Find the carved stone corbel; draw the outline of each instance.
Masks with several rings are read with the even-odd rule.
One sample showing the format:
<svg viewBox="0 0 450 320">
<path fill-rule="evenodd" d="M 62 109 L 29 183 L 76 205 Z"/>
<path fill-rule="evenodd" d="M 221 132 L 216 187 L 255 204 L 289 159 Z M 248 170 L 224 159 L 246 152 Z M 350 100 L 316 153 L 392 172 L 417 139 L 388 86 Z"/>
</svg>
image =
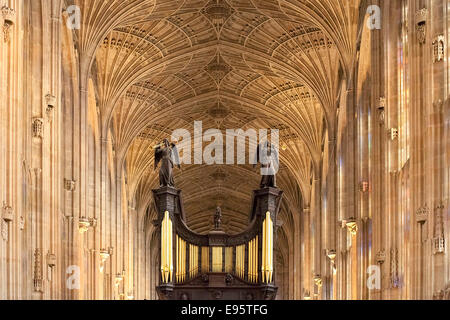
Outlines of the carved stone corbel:
<svg viewBox="0 0 450 320">
<path fill-rule="evenodd" d="M 2 217 L 5 222 L 8 223 L 12 222 L 14 218 L 14 211 L 12 207 L 5 204 L 4 202 L 2 210 Z"/>
<path fill-rule="evenodd" d="M 97 219 L 93 218 L 85 218 L 83 217 L 79 219 L 79 232 L 82 234 L 86 233 L 90 228 L 95 228 L 97 225 Z"/>
<path fill-rule="evenodd" d="M 348 230 L 352 235 L 356 235 L 357 234 L 358 228 L 357 223 L 355 218 L 350 218 L 346 220 L 345 224 Z"/>
<path fill-rule="evenodd" d="M 4 40 L 5 43 L 9 43 L 11 41 L 11 37 L 12 27 L 14 26 L 15 22 L 15 10 L 6 6 L 3 6 L 2 9 L 3 27 L 2 25 Z"/>
<path fill-rule="evenodd" d="M 423 225 L 428 219 L 429 213 L 430 211 L 426 203 L 425 205 L 419 208 L 416 212 L 416 222 Z"/>
<path fill-rule="evenodd" d="M 318 275 L 315 275 L 313 279 L 315 284 L 318 288 L 322 287 L 323 283 L 322 277 L 321 276 L 317 274 Z"/>
<path fill-rule="evenodd" d="M 49 93 L 45 96 L 46 104 L 46 112 L 48 120 L 50 121 L 52 117 L 53 112 L 56 107 L 57 103 L 57 100 L 55 96 Z"/>
<path fill-rule="evenodd" d="M 422 9 L 417 11 L 415 16 L 416 18 L 416 29 L 417 39 L 420 45 L 422 45 L 426 43 L 426 36 L 427 30 L 426 23 L 428 14 L 428 10 L 425 8 Z"/>
<path fill-rule="evenodd" d="M 14 217 L 14 212 L 11 206 L 6 205 L 6 203 L 4 203 L 2 209 L 1 231 L 1 234 L 4 241 L 8 241 L 9 237 L 9 224 L 13 221 Z"/>
</svg>

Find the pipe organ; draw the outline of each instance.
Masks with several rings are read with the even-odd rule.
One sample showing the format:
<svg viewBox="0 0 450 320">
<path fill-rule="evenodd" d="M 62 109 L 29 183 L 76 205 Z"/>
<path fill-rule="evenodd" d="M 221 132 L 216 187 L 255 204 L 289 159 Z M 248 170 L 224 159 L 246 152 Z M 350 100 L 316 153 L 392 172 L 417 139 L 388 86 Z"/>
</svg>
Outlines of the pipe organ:
<svg viewBox="0 0 450 320">
<path fill-rule="evenodd" d="M 160 233 L 161 242 L 160 255 L 161 271 L 160 284 L 157 289 L 161 299 L 165 300 L 188 299 L 198 300 L 217 299 L 240 300 L 247 299 L 274 299 L 277 291 L 274 276 L 274 242 L 276 238 L 276 220 L 283 192 L 274 188 L 269 188 L 255 191 L 253 196 L 252 207 L 249 217 L 249 226 L 243 233 L 236 235 L 228 235 L 218 226 L 208 234 L 203 235 L 193 232 L 186 224 L 181 191 L 168 187 L 154 190 L 155 208 L 158 213 L 158 220 L 154 222 Z"/>
</svg>

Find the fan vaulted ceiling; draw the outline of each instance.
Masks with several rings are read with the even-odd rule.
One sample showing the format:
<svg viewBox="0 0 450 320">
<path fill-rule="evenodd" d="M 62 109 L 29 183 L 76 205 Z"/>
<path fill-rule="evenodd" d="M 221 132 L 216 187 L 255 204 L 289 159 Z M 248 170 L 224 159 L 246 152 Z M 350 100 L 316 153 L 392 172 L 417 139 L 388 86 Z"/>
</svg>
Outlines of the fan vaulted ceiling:
<svg viewBox="0 0 450 320">
<path fill-rule="evenodd" d="M 90 21 L 90 28 L 82 28 L 78 33 L 79 50 L 92 55 L 96 60 L 86 66 L 95 65 L 99 110 L 104 136 L 111 132 L 117 157 L 126 169 L 129 193 L 136 194 L 140 206 L 148 206 L 151 202 L 151 190 L 158 186 L 158 176 L 153 167 L 153 146 L 169 136 L 174 129 L 184 128 L 193 131 L 194 121 L 203 121 L 203 129 L 254 129 L 267 128 L 280 129 L 281 151 L 281 167 L 278 184 L 285 191 L 289 209 L 283 209 L 284 221 L 289 222 L 289 210 L 300 208 L 302 199 L 308 203 L 311 179 L 321 160 L 325 128 L 332 136 L 338 93 L 337 82 L 339 74 L 348 72 L 354 50 L 359 1 L 323 0 L 272 1 L 244 0 L 156 0 L 112 1 L 78 0 L 73 2 L 82 8 L 84 20 Z M 175 180 L 178 188 L 183 190 L 189 225 L 196 231 L 205 232 L 211 230 L 213 214 L 217 205 L 222 207 L 226 231 L 233 233 L 241 231 L 246 226 L 252 191 L 258 188 L 260 176 L 251 166 L 207 165 L 188 165 L 176 172 Z"/>
</svg>

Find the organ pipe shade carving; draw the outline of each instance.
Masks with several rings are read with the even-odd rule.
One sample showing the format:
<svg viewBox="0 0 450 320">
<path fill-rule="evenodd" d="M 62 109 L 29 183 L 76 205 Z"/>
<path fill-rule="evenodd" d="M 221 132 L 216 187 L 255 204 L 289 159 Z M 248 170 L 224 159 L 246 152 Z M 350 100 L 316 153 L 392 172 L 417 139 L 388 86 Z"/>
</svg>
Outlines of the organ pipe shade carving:
<svg viewBox="0 0 450 320">
<path fill-rule="evenodd" d="M 173 261 L 173 226 L 169 214 L 166 210 L 162 224 L 161 231 L 161 268 L 162 282 L 166 284 L 172 282 L 173 278 L 173 270 L 174 266 Z"/>
<path fill-rule="evenodd" d="M 266 212 L 266 218 L 263 223 L 263 237 L 262 246 L 263 244 L 262 253 L 262 281 L 265 283 L 271 283 L 273 279 L 273 270 L 274 272 L 273 263 L 273 222 L 271 218 L 270 212 Z"/>
</svg>

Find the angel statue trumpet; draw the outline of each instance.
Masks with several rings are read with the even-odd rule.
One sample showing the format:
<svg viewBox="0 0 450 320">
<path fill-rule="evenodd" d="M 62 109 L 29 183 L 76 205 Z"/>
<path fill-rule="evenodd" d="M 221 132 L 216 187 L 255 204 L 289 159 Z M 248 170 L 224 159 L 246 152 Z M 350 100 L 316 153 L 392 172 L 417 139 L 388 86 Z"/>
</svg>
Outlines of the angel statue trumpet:
<svg viewBox="0 0 450 320">
<path fill-rule="evenodd" d="M 258 162 L 261 166 L 262 179 L 260 184 L 260 188 L 262 189 L 270 187 L 277 188 L 276 179 L 276 175 L 278 171 L 279 167 L 279 154 L 277 148 L 272 144 L 267 141 L 258 145 L 255 157 L 255 162 L 254 168 Z"/>
<path fill-rule="evenodd" d="M 155 171 L 161 161 L 161 166 L 159 171 L 160 187 L 175 187 L 173 172 L 174 164 L 181 170 L 179 154 L 175 143 L 170 143 L 168 139 L 165 139 L 160 145 L 156 146 L 155 151 Z"/>
</svg>

